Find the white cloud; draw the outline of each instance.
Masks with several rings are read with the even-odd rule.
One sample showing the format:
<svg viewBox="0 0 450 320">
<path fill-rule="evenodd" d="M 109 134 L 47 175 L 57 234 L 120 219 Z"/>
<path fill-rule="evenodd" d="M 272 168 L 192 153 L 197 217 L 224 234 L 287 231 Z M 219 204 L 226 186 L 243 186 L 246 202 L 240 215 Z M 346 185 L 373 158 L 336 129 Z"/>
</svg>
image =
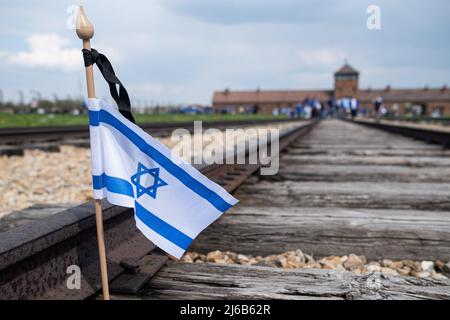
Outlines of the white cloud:
<svg viewBox="0 0 450 320">
<path fill-rule="evenodd" d="M 7 59 L 9 55 L 8 54 L 8 53 L 4 51 L 0 51 L 0 60 Z"/>
<path fill-rule="evenodd" d="M 164 92 L 164 88 L 162 84 L 158 83 L 140 83 L 142 84 L 138 84 L 127 86 L 130 91 L 133 91 L 139 94 L 144 96 L 147 95 L 149 96 L 160 95 Z"/>
<path fill-rule="evenodd" d="M 372 32 L 366 29 L 366 3 L 355 0 L 340 1 L 339 6 L 327 0 L 311 1 L 294 0 L 240 1 L 177 0 L 129 1 L 124 6 L 120 1 L 90 0 L 84 2 L 87 15 L 94 24 L 96 34 L 91 44 L 109 58 L 118 76 L 126 86 L 132 99 L 179 102 L 211 102 L 212 91 L 228 87 L 232 89 L 252 89 L 325 88 L 332 87 L 332 73 L 348 59 L 350 64 L 361 72 L 361 85 L 384 86 L 389 83 L 395 86 L 414 86 L 422 81 L 433 87 L 449 81 L 450 60 L 446 59 L 450 51 L 449 41 L 442 41 L 450 23 L 445 17 L 450 0 L 439 0 L 428 2 L 412 1 L 405 16 L 404 6 L 385 0 L 379 0 L 377 4 L 384 8 L 386 28 L 379 32 Z M 84 83 L 81 43 L 73 31 L 65 28 L 64 19 L 68 2 L 44 0 L 38 4 L 31 1 L 0 1 L 0 11 L 11 13 L 4 19 L 0 19 L 0 33 L 3 41 L 0 45 L 0 71 L 4 76 L 0 84 L 4 91 L 9 87 L 12 95 L 17 96 L 17 88 L 33 88 L 50 97 L 55 91 L 61 96 L 79 94 L 80 83 Z M 97 94 L 102 97 L 109 96 L 109 89 L 95 67 Z M 27 48 L 16 47 L 30 34 Z M 421 14 L 421 24 L 415 24 L 413 20 Z M 34 40 L 38 36 L 45 36 L 46 41 Z M 49 38 L 49 31 L 58 33 Z M 124 21 L 116 25 L 110 21 Z M 50 46 L 41 43 L 48 42 Z"/>
<path fill-rule="evenodd" d="M 53 33 L 45 34 L 34 34 L 28 37 L 26 40 L 29 46 L 29 51 L 23 51 L 15 53 L 16 54 L 9 53 L 9 61 L 16 64 L 27 67 L 41 67 L 69 71 L 78 70 L 83 66 L 81 50 L 67 47 L 70 42 L 69 40 Z"/>
<path fill-rule="evenodd" d="M 300 64 L 305 66 L 312 67 L 336 67 L 336 65 L 343 64 L 346 56 L 345 52 L 341 50 L 329 48 L 320 48 L 316 49 L 301 49 L 297 51 L 297 55 Z"/>
<path fill-rule="evenodd" d="M 132 84 L 127 86 L 128 91 L 133 95 L 144 97 L 152 97 L 163 100 L 167 97 L 170 96 L 174 97 L 185 94 L 189 90 L 188 86 L 181 84 L 166 84 L 150 82 L 143 83 L 137 84 Z"/>
</svg>

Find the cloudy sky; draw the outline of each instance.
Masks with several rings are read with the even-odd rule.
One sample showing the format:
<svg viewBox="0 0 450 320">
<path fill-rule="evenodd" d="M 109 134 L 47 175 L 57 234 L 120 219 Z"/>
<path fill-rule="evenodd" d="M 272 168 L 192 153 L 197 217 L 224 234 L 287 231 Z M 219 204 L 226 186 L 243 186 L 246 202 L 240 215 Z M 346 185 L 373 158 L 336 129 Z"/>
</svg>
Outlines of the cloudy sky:
<svg viewBox="0 0 450 320">
<path fill-rule="evenodd" d="M 394 87 L 441 86 L 446 83 L 450 85 L 450 18 L 450 0 L 409 1 L 377 0 L 304 1 L 300 0 L 160 0 L 136 1 L 93 0 L 87 1 L 44 0 L 36 1 L 14 0 L 0 0 L 0 87 L 6 100 L 19 100 L 18 89 L 23 90 L 27 102 L 38 90 L 44 97 L 53 98 L 55 94 L 60 98 L 79 96 L 85 92 L 84 75 L 80 49 L 81 43 L 69 26 L 73 20 L 72 6 L 82 4 L 95 29 L 92 46 L 109 57 L 122 81 L 136 103 L 210 103 L 213 90 L 234 89 L 291 89 L 332 88 L 332 73 L 342 65 L 345 59 L 361 72 L 360 87 L 384 87 L 388 84 Z M 381 30 L 369 30 L 366 25 L 367 15 L 366 10 L 373 3 L 381 8 Z M 103 80 L 97 76 L 97 93 L 99 97 L 107 97 L 109 93 Z"/>
</svg>

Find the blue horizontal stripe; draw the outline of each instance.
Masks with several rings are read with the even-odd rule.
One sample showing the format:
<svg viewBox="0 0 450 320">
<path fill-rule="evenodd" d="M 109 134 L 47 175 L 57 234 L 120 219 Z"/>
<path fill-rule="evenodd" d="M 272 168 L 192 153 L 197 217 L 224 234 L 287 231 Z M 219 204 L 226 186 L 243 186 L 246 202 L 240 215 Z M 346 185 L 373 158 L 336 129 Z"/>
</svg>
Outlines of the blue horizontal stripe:
<svg viewBox="0 0 450 320">
<path fill-rule="evenodd" d="M 120 121 L 111 114 L 103 109 L 99 111 L 90 111 L 90 119 L 98 119 L 98 123 L 102 122 L 112 126 L 126 137 L 138 148 L 144 153 L 160 164 L 163 168 L 194 192 L 209 202 L 219 211 L 225 212 L 232 206 L 216 193 L 208 188 L 200 182 L 192 177 L 192 176 L 164 155 L 155 148 L 150 145 L 141 137 L 135 132 Z M 90 124 L 92 125 L 99 125 L 95 121 Z"/>
<path fill-rule="evenodd" d="M 176 245 L 181 248 L 185 250 L 189 247 L 193 240 L 193 239 L 188 236 L 169 224 L 158 217 L 143 207 L 137 202 L 135 200 L 135 212 L 137 217 L 148 227 L 163 237 Z"/>
<path fill-rule="evenodd" d="M 109 191 L 115 193 L 126 195 L 134 198 L 134 194 L 132 185 L 127 181 L 123 179 L 110 176 L 105 174 L 100 175 L 93 175 L 93 189 L 101 189 L 105 187 Z"/>
</svg>

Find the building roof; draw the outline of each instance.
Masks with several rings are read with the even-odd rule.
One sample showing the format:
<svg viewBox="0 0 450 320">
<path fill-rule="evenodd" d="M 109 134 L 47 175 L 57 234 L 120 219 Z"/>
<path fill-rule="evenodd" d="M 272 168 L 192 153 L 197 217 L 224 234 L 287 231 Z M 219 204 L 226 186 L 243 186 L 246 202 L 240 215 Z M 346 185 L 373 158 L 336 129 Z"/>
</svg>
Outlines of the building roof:
<svg viewBox="0 0 450 320">
<path fill-rule="evenodd" d="M 370 101 L 379 96 L 380 96 L 387 102 L 391 101 L 396 102 L 407 102 L 446 101 L 450 101 L 450 91 L 447 87 L 437 88 L 406 89 L 392 89 L 387 87 L 384 89 L 369 89 L 359 90 L 359 99 L 362 101 Z"/>
<path fill-rule="evenodd" d="M 335 75 L 359 75 L 359 72 L 348 64 L 349 63 L 345 63 L 339 70 L 335 72 Z"/>
<path fill-rule="evenodd" d="M 301 102 L 306 98 L 314 98 L 325 101 L 333 97 L 334 90 L 276 90 L 232 91 L 227 90 L 223 91 L 215 91 L 213 98 L 213 104 L 245 105 L 263 103 L 267 104 L 274 103 L 278 104 L 283 103 L 289 104 Z M 439 101 L 450 101 L 450 89 L 446 87 L 438 88 L 404 89 L 393 89 L 387 87 L 384 89 L 363 89 L 358 91 L 358 99 L 363 102 L 371 101 L 380 95 L 386 102 L 416 102 Z"/>
<path fill-rule="evenodd" d="M 222 104 L 246 104 L 269 103 L 297 103 L 302 101 L 306 98 L 315 98 L 321 100 L 326 100 L 332 97 L 334 91 L 330 90 L 270 90 L 238 91 L 230 91 L 227 90 L 223 91 L 215 91 L 212 102 Z"/>
</svg>

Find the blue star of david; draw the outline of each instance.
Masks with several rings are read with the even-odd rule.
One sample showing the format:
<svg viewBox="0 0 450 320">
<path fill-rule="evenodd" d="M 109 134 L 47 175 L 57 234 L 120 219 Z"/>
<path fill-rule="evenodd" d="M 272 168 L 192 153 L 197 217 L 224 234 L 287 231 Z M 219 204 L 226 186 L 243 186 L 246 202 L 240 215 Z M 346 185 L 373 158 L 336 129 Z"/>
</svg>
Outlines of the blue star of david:
<svg viewBox="0 0 450 320">
<path fill-rule="evenodd" d="M 159 177 L 159 168 L 147 168 L 142 163 L 138 163 L 137 173 L 131 177 L 131 182 L 136 186 L 137 194 L 137 199 L 144 194 L 146 194 L 155 199 L 156 199 L 156 194 L 159 187 L 165 186 L 168 184 Z M 142 186 L 141 181 L 141 177 L 146 174 L 150 174 L 154 179 L 153 184 L 147 187 Z"/>
</svg>

